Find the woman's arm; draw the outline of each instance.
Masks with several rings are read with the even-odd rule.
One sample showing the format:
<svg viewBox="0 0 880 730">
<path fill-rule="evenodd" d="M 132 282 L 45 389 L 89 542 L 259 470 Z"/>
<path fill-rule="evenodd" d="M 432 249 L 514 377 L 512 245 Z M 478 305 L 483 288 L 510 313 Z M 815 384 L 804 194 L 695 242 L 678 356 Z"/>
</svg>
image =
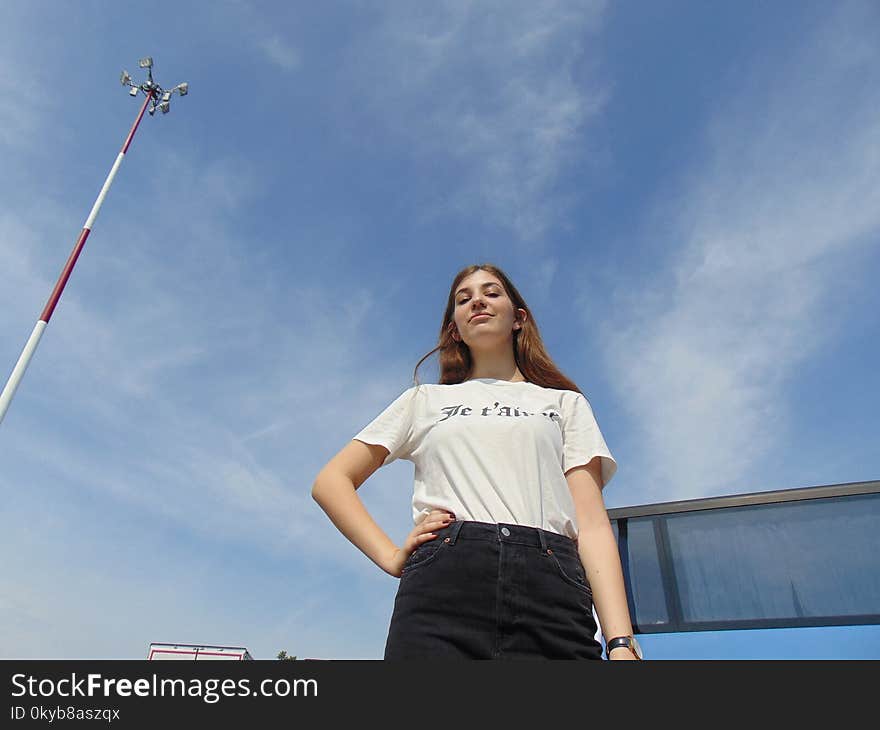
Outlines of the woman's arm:
<svg viewBox="0 0 880 730">
<path fill-rule="evenodd" d="M 600 456 L 592 459 L 589 464 L 570 469 L 565 475 L 573 498 L 578 526 L 578 552 L 592 590 L 594 602 L 603 634 L 607 639 L 633 634 L 617 543 L 614 536 L 601 493 L 602 480 Z M 622 647 L 611 651 L 610 659 L 635 659 L 629 649 Z"/>
<path fill-rule="evenodd" d="M 311 491 L 311 495 L 341 532 L 379 567 L 393 575 L 393 559 L 398 548 L 373 519 L 356 493 L 357 488 L 381 466 L 389 452 L 385 447 L 352 440 L 324 466 L 316 478 Z"/>
<path fill-rule="evenodd" d="M 435 509 L 415 526 L 405 539 L 402 547 L 397 547 L 372 518 L 355 492 L 360 485 L 382 465 L 389 452 L 384 446 L 368 444 L 352 439 L 319 473 L 312 487 L 312 496 L 327 514 L 336 527 L 357 547 L 377 565 L 393 577 L 400 577 L 407 559 L 418 546 L 437 537 L 434 531 L 448 525 L 453 516 L 445 510 Z"/>
</svg>

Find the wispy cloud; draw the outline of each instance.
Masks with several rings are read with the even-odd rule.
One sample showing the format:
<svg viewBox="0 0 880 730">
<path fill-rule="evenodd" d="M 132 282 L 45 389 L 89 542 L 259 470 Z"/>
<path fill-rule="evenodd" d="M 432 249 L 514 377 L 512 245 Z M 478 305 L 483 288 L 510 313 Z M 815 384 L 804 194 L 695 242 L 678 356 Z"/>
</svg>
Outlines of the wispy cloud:
<svg viewBox="0 0 880 730">
<path fill-rule="evenodd" d="M 400 3 L 384 4 L 377 27 L 368 29 L 348 53 L 350 80 L 366 109 L 438 182 L 432 187 L 433 199 L 426 201 L 426 216 L 443 216 L 450 212 L 479 218 L 516 234 L 522 240 L 535 241 L 559 221 L 569 202 L 554 189 L 554 183 L 572 160 L 589 151 L 588 123 L 604 106 L 609 92 L 600 80 L 576 78 L 576 66 L 587 51 L 587 39 L 600 28 L 604 2 L 502 2 L 480 3 L 456 0 L 423 6 Z"/>
<path fill-rule="evenodd" d="M 302 61 L 302 53 L 300 47 L 291 37 L 298 30 L 297 11 L 290 13 L 283 6 L 271 8 L 271 13 L 264 3 L 255 3 L 248 0 L 231 0 L 223 5 L 221 14 L 225 21 L 221 26 L 225 31 L 228 27 L 227 23 L 238 29 L 244 29 L 244 39 L 251 49 L 255 50 L 266 60 L 287 74 L 300 69 Z"/>
<path fill-rule="evenodd" d="M 271 61 L 283 70 L 289 72 L 296 70 L 300 65 L 301 59 L 299 52 L 293 47 L 276 35 L 271 35 L 260 40 L 259 45 L 270 61 Z"/>
<path fill-rule="evenodd" d="M 4 157 L 7 165 L 12 154 L 16 156 L 22 151 L 33 147 L 46 133 L 49 126 L 50 112 L 57 112 L 60 103 L 57 95 L 53 90 L 58 88 L 58 81 L 47 74 L 45 68 L 36 62 L 38 54 L 45 53 L 43 49 L 25 40 L 27 33 L 22 36 L 22 31 L 39 26 L 39 13 L 27 4 L 9 4 L 3 7 L 4 22 L 0 28 L 0 148 L 4 148 Z M 47 38 L 52 36 L 52 29 L 46 29 Z"/>
<path fill-rule="evenodd" d="M 608 367 L 639 431 L 633 438 L 633 449 L 645 449 L 636 467 L 647 499 L 688 497 L 772 488 L 779 450 L 785 447 L 792 405 L 785 400 L 784 386 L 807 357 L 835 338 L 846 314 L 828 306 L 840 281 L 850 281 L 855 297 L 860 286 L 870 286 L 857 273 L 865 253 L 880 242 L 880 126 L 877 121 L 880 54 L 872 40 L 880 29 L 880 18 L 865 5 L 849 5 L 802 44 L 786 66 L 769 75 L 757 67 L 735 96 L 721 101 L 707 138 L 705 161 L 696 160 L 679 196 L 662 200 L 652 230 L 655 235 L 670 218 L 676 223 L 665 235 L 671 252 L 667 267 L 650 286 L 622 277 L 603 338 Z M 775 486 L 805 486 L 815 482 L 806 474 L 803 482 Z"/>
</svg>

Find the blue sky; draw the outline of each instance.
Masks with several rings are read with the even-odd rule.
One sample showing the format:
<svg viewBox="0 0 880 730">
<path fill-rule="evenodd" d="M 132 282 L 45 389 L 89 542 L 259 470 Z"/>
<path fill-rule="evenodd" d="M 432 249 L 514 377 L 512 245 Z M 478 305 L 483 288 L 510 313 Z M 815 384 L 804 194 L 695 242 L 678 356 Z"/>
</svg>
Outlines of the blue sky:
<svg viewBox="0 0 880 730">
<path fill-rule="evenodd" d="M 4 657 L 139 658 L 152 641 L 244 645 L 259 659 L 284 650 L 301 657 L 380 658 L 397 585 L 338 533 L 308 493 L 318 469 L 410 383 L 414 364 L 435 345 L 451 277 L 466 264 L 489 261 L 503 267 L 526 297 L 555 362 L 587 393 L 619 469 L 604 493 L 606 507 L 880 479 L 876 424 L 880 250 L 880 8 L 872 2 L 618 2 L 54 3 L 16 0 L 0 10 L 0 363 L 11 372 L 138 109 L 117 80 L 124 67 L 140 80 L 137 58 L 152 54 L 161 85 L 191 84 L 166 117 L 145 118 L 0 431 L 0 528 L 5 564 L 0 599 L 0 652 Z M 646 653 L 655 658 L 879 658 L 880 629 L 816 629 L 643 636 Z M 379 471 L 358 491 L 371 513 L 395 542 L 410 530 L 411 463 L 398 461 Z M 422 382 L 437 380 L 434 358 L 419 369 Z"/>
</svg>

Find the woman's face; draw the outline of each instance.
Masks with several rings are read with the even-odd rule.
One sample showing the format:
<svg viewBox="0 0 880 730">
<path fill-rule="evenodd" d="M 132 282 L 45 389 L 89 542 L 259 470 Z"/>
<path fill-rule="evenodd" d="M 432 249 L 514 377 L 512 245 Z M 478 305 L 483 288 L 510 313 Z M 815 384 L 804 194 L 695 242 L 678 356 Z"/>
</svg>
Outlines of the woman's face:
<svg viewBox="0 0 880 730">
<path fill-rule="evenodd" d="M 487 344 L 513 336 L 513 331 L 521 327 L 525 317 L 525 311 L 521 309 L 517 310 L 518 318 L 516 318 L 513 303 L 505 291 L 499 279 L 487 271 L 478 270 L 461 281 L 454 294 L 453 322 L 455 326 L 452 330 L 456 339 L 463 340 L 469 346 Z"/>
</svg>

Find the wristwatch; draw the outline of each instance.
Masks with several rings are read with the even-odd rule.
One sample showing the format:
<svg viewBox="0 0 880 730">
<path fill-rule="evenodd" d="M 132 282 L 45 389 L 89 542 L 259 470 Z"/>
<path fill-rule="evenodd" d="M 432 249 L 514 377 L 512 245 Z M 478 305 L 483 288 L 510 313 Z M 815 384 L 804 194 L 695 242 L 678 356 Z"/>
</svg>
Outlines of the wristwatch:
<svg viewBox="0 0 880 730">
<path fill-rule="evenodd" d="M 608 640 L 606 644 L 606 658 L 610 659 L 610 654 L 613 649 L 620 647 L 628 647 L 638 660 L 643 660 L 642 649 L 633 635 L 615 637 Z"/>
</svg>

